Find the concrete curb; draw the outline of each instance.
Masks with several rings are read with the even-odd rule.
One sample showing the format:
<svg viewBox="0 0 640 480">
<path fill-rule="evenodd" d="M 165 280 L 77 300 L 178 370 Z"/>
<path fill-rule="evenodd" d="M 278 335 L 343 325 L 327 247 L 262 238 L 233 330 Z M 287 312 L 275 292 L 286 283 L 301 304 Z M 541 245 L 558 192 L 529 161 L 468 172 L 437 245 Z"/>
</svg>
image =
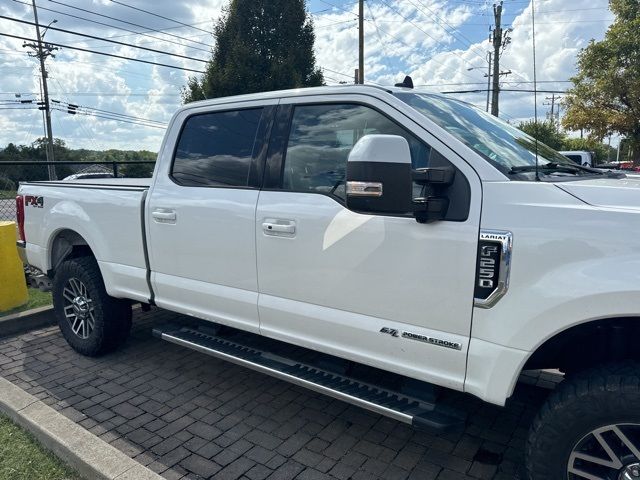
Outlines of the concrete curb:
<svg viewBox="0 0 640 480">
<path fill-rule="evenodd" d="M 73 468 L 86 479 L 113 480 L 159 480 L 163 478 L 137 462 L 82 427 L 7 380 L 0 376 L 0 410 L 15 422 L 35 436 L 40 443 Z"/>
<path fill-rule="evenodd" d="M 29 310 L 5 316 L 0 318 L 0 337 L 8 336 L 46 326 L 54 325 L 56 321 L 52 305 Z"/>
</svg>

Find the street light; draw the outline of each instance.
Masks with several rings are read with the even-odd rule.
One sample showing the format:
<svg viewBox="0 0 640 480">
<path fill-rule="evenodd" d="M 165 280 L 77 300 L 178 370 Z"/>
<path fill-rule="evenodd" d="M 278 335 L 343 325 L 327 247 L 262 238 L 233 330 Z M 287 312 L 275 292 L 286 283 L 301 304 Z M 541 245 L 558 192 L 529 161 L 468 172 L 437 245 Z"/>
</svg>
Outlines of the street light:
<svg viewBox="0 0 640 480">
<path fill-rule="evenodd" d="M 58 20 L 54 19 L 45 27 L 41 35 L 41 36 L 43 39 L 47 31 L 52 24 L 57 23 L 57 21 Z"/>
</svg>

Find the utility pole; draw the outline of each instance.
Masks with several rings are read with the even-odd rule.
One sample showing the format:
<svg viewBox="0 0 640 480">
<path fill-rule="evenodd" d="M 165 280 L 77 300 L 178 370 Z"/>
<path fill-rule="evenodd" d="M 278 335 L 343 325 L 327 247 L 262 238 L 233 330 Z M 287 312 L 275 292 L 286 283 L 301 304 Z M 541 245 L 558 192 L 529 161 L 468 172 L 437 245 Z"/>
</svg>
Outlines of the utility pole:
<svg viewBox="0 0 640 480">
<path fill-rule="evenodd" d="M 364 0 L 359 0 L 359 57 L 358 80 L 358 84 L 364 84 Z"/>
<path fill-rule="evenodd" d="M 54 162 L 53 139 L 51 120 L 51 113 L 48 89 L 47 80 L 47 73 L 45 65 L 46 58 L 50 56 L 55 56 L 51 53 L 58 48 L 46 43 L 43 45 L 42 39 L 44 34 L 41 35 L 38 19 L 36 0 L 32 0 L 36 31 L 37 44 L 25 42 L 22 46 L 31 48 L 35 53 L 29 53 L 30 56 L 34 56 L 39 59 L 41 72 L 44 108 L 47 137 L 46 152 L 47 163 L 48 162 Z M 56 180 L 56 175 L 55 166 L 50 163 L 48 166 L 48 172 L 49 180 Z M 55 19 L 52 23 L 56 23 Z"/>
<path fill-rule="evenodd" d="M 486 74 L 487 80 L 487 89 L 486 108 L 486 112 L 489 112 L 490 99 L 490 95 L 491 89 L 490 87 L 492 74 L 491 75 L 492 65 L 492 52 L 488 52 L 488 73 Z"/>
<path fill-rule="evenodd" d="M 545 100 L 549 100 L 549 103 L 544 103 L 544 105 L 550 105 L 551 109 L 549 115 L 548 113 L 548 118 L 553 122 L 559 121 L 560 105 L 558 105 L 557 111 L 555 108 L 556 104 L 562 98 L 554 93 L 551 97 L 545 97 Z"/>
<path fill-rule="evenodd" d="M 501 26 L 502 2 L 501 3 L 493 6 L 495 22 L 495 27 L 492 33 L 492 41 L 494 50 L 493 55 L 493 80 L 492 103 L 492 107 L 491 111 L 492 115 L 497 116 L 499 115 L 499 73 L 500 69 L 499 65 L 500 53 L 500 49 L 502 45 L 502 34 L 503 32 Z"/>
<path fill-rule="evenodd" d="M 503 31 L 501 24 L 502 6 L 503 4 L 501 0 L 500 4 L 494 5 L 494 16 L 495 26 L 491 33 L 490 40 L 493 46 L 493 73 L 490 75 L 493 77 L 492 96 L 491 114 L 495 116 L 499 116 L 499 96 L 500 88 L 499 83 L 501 75 L 508 75 L 512 71 L 500 72 L 500 58 L 502 51 L 510 42 L 509 34 L 510 29 Z"/>
</svg>

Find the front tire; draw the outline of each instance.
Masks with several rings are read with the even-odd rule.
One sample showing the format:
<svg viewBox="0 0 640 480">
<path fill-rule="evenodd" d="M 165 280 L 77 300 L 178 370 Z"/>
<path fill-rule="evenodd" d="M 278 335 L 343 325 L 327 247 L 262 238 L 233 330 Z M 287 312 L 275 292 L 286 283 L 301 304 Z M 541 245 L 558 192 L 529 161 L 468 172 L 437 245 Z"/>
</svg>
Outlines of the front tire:
<svg viewBox="0 0 640 480">
<path fill-rule="evenodd" d="M 601 366 L 569 377 L 563 381 L 543 406 L 533 423 L 527 445 L 527 468 L 529 480 L 623 480 L 640 479 L 640 364 L 631 362 Z"/>
<path fill-rule="evenodd" d="M 95 356 L 109 352 L 118 347 L 128 336 L 131 326 L 131 306 L 129 301 L 110 297 L 107 293 L 96 260 L 92 257 L 78 257 L 63 262 L 56 271 L 52 288 L 54 308 L 59 327 L 68 344 L 78 352 L 87 356 Z"/>
</svg>

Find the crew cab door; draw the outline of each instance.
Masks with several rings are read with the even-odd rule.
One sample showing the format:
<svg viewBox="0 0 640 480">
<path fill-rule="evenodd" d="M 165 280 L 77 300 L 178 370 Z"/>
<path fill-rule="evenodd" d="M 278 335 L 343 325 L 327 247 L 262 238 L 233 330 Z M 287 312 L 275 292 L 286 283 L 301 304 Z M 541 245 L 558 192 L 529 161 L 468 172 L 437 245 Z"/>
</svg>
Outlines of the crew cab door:
<svg viewBox="0 0 640 480">
<path fill-rule="evenodd" d="M 366 96 L 331 96 L 282 99 L 272 133 L 264 185 L 258 200 L 256 222 L 260 326 L 263 334 L 370 365 L 450 387 L 462 387 L 471 322 L 481 197 L 480 181 L 474 171 L 434 136 L 382 101 Z M 411 216 L 387 216 L 359 214 L 346 209 L 345 174 L 349 152 L 358 139 L 367 134 L 387 134 L 404 136 L 410 144 L 413 168 L 452 165 L 456 170 L 456 183 L 449 190 L 450 202 L 448 219 L 430 224 L 420 224 Z M 426 194 L 416 185 L 414 191 L 416 198 Z"/>
<path fill-rule="evenodd" d="M 157 172 L 146 210 L 151 280 L 157 306 L 208 320 L 257 332 L 259 323 L 257 309 L 257 280 L 255 242 L 255 212 L 268 136 L 277 100 L 203 107 L 184 111 L 174 120 L 162 151 L 162 171 Z"/>
</svg>

